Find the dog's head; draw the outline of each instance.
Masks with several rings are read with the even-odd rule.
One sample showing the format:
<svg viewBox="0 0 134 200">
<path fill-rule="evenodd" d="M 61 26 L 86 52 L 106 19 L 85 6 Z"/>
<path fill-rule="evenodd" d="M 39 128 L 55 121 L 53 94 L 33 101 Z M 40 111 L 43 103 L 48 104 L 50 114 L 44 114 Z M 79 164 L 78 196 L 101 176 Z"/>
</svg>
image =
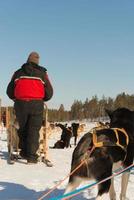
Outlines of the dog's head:
<svg viewBox="0 0 134 200">
<path fill-rule="evenodd" d="M 125 129 L 130 131 L 134 138 L 134 111 L 132 111 L 127 108 L 119 108 L 113 111 L 109 110 L 106 109 L 106 113 L 109 115 L 110 119 L 110 127 L 116 127 L 125 128 Z"/>
</svg>

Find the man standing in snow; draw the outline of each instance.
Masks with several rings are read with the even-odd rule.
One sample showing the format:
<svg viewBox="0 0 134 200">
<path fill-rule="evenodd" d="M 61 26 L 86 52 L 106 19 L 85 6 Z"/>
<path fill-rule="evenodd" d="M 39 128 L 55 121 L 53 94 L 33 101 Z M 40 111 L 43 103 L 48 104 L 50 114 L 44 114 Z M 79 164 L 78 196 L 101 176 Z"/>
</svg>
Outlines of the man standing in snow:
<svg viewBox="0 0 134 200">
<path fill-rule="evenodd" d="M 14 100 L 14 105 L 16 117 L 19 123 L 19 127 L 20 127 L 18 132 L 19 138 L 19 147 L 21 150 L 20 155 L 24 158 L 26 158 L 28 163 L 37 163 L 38 157 L 36 153 L 39 147 L 39 131 L 41 127 L 43 119 L 44 101 L 47 101 L 51 99 L 53 95 L 53 90 L 52 86 L 48 77 L 47 70 L 43 67 L 39 66 L 39 54 L 36 52 L 32 52 L 28 57 L 27 62 L 22 65 L 22 67 L 15 72 L 7 88 L 7 94 L 10 99 Z"/>
</svg>

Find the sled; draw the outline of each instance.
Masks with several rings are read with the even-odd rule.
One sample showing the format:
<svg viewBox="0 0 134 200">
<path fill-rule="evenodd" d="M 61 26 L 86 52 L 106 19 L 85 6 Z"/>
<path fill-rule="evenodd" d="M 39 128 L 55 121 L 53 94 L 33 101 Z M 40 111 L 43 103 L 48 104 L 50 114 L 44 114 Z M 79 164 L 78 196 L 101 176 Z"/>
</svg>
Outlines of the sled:
<svg viewBox="0 0 134 200">
<path fill-rule="evenodd" d="M 9 110 L 9 108 L 6 108 L 7 124 L 7 140 L 8 156 L 8 163 L 10 164 L 14 164 L 15 160 L 17 160 L 19 156 L 19 150 L 18 146 L 19 140 L 17 132 L 18 128 L 18 124 L 15 118 L 14 110 Z M 9 122 L 10 120 L 10 124 Z"/>
<path fill-rule="evenodd" d="M 51 167 L 53 166 L 52 162 L 49 160 L 48 155 L 48 136 L 47 132 L 48 116 L 48 109 L 46 104 L 44 102 L 45 110 L 45 121 L 44 119 L 42 127 L 40 131 L 42 132 L 42 140 L 41 138 L 39 146 L 39 150 L 38 152 L 40 161 L 44 163 L 45 164 L 47 165 L 45 166 Z"/>
<path fill-rule="evenodd" d="M 6 115 L 8 116 L 8 121 L 10 121 L 10 124 L 8 124 L 7 131 L 7 139 L 8 157 L 8 162 L 9 164 L 13 164 L 19 159 L 24 159 L 19 155 L 20 150 L 18 146 L 19 142 L 19 138 L 17 132 L 18 128 L 19 128 L 16 120 L 15 117 L 14 111 L 9 111 L 7 107 Z M 51 167 L 53 166 L 52 162 L 48 159 L 48 151 L 47 134 L 47 123 L 48 109 L 46 104 L 44 104 L 45 108 L 45 118 L 44 123 L 41 128 L 42 130 L 42 139 L 43 140 L 39 141 L 39 148 L 38 153 L 39 157 L 38 159 L 39 161 L 44 163 L 46 166 Z M 42 148 L 40 148 L 40 141 L 42 144 Z"/>
</svg>

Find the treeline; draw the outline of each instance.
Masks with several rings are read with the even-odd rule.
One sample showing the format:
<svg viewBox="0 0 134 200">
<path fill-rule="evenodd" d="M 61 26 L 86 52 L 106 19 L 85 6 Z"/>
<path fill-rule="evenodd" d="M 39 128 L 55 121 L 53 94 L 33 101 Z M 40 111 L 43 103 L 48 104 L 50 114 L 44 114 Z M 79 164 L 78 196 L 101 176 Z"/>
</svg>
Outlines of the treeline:
<svg viewBox="0 0 134 200">
<path fill-rule="evenodd" d="M 120 107 L 124 107 L 134 110 L 134 95 L 129 95 L 124 93 L 124 92 L 118 95 L 117 95 L 115 99 L 108 97 L 103 96 L 100 100 L 98 99 L 97 95 L 94 96 L 90 99 L 87 98 L 84 102 L 77 100 L 75 100 L 71 107 L 71 109 L 70 111 L 66 111 L 63 104 L 60 105 L 59 109 L 49 109 L 49 111 L 48 120 L 52 122 L 59 121 L 81 120 L 85 119 L 89 119 L 92 121 L 96 119 L 96 118 L 101 119 L 106 117 L 105 109 L 111 109 L 113 110 Z"/>
<path fill-rule="evenodd" d="M 122 94 L 117 95 L 115 99 L 108 97 L 103 96 L 101 99 L 98 99 L 97 95 L 94 96 L 90 99 L 87 98 L 84 102 L 77 100 L 74 101 L 71 107 L 70 111 L 66 111 L 63 104 L 60 105 L 59 109 L 48 109 L 48 121 L 53 122 L 57 122 L 61 121 L 61 122 L 73 120 L 78 120 L 89 119 L 92 121 L 96 120 L 96 119 L 100 120 L 104 118 L 105 120 L 106 116 L 105 109 L 109 109 L 113 110 L 120 107 L 125 107 L 131 109 L 129 110 L 134 110 L 134 95 L 129 95 L 124 93 L 120 93 Z M 2 107 L 1 110 L 1 118 L 6 124 L 6 119 L 8 119 L 6 116 L 7 111 L 6 113 L 7 108 L 6 107 Z M 8 113 L 9 111 L 11 116 L 13 112 L 13 107 L 8 107 Z M 45 117 L 45 110 L 44 112 L 44 119 Z"/>
</svg>

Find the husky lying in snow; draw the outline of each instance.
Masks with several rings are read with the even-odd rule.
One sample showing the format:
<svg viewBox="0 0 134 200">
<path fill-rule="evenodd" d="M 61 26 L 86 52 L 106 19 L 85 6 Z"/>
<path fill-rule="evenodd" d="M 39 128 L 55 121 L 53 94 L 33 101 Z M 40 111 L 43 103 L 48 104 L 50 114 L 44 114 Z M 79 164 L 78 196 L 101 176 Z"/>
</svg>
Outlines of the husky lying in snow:
<svg viewBox="0 0 134 200">
<path fill-rule="evenodd" d="M 113 112 L 106 109 L 106 111 L 110 118 L 110 128 L 105 128 L 97 130 L 92 133 L 86 133 L 81 139 L 75 149 L 73 153 L 72 159 L 71 170 L 72 172 L 86 157 L 86 162 L 70 176 L 68 185 L 66 189 L 65 193 L 71 192 L 77 188 L 83 180 L 95 179 L 96 181 L 100 181 L 112 175 L 112 170 L 116 170 L 114 168 L 115 164 L 120 163 L 123 167 L 127 167 L 133 163 L 134 155 L 134 111 L 130 111 L 129 109 L 123 108 L 119 108 Z M 96 200 L 101 200 L 104 193 L 109 192 L 110 200 L 116 200 L 116 196 L 113 183 L 113 179 L 112 182 L 110 179 L 98 185 L 98 192 Z M 122 176 L 121 191 L 120 196 L 120 200 L 126 200 L 126 194 L 129 176 L 129 172 L 127 170 Z M 90 151 L 94 145 L 94 148 L 90 156 Z"/>
</svg>

